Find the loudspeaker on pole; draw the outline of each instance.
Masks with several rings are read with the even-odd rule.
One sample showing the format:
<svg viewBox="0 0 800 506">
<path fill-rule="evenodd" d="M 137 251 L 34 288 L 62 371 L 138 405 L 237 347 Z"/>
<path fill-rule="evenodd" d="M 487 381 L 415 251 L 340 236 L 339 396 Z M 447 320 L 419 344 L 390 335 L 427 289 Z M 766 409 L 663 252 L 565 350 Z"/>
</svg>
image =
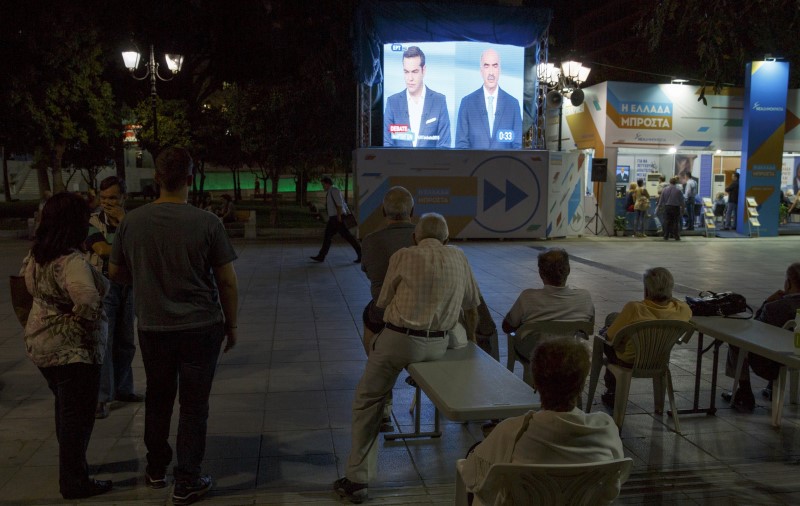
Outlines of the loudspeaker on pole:
<svg viewBox="0 0 800 506">
<path fill-rule="evenodd" d="M 591 182 L 607 182 L 608 178 L 608 173 L 607 169 L 608 163 L 608 158 L 593 158 L 591 166 Z"/>
</svg>

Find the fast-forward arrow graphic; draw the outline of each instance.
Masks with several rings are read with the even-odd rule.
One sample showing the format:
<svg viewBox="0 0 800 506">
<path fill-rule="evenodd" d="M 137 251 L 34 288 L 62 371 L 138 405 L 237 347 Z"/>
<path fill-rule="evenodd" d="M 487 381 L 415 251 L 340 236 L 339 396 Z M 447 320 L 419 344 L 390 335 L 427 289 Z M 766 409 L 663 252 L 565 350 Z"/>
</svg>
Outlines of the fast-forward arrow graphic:
<svg viewBox="0 0 800 506">
<path fill-rule="evenodd" d="M 484 212 L 505 198 L 505 210 L 508 211 L 528 197 L 528 194 L 508 180 L 505 183 L 505 193 L 487 180 L 484 180 L 483 212 Z"/>
</svg>

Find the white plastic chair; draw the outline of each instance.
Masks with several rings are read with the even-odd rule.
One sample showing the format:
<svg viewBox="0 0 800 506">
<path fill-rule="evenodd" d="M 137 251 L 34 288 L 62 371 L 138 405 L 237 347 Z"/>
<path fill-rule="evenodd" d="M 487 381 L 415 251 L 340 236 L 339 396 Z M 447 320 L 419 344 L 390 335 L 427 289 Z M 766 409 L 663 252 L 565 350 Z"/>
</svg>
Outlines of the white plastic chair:
<svg viewBox="0 0 800 506">
<path fill-rule="evenodd" d="M 541 321 L 524 324 L 514 332 L 507 334 L 507 369 L 513 372 L 516 360 L 523 365 L 523 380 L 528 384 L 533 387 L 529 356 L 522 357 L 516 350 L 516 346 L 520 344 L 526 350 L 530 348 L 529 354 L 537 343 L 546 338 L 567 336 L 572 337 L 578 335 L 586 339 L 594 332 L 594 321 Z"/>
<path fill-rule="evenodd" d="M 625 458 L 616 460 L 585 464 L 552 465 L 546 464 L 493 464 L 479 489 L 479 501 L 486 506 L 514 505 L 524 506 L 533 505 L 562 506 L 591 506 L 612 504 L 619 493 L 619 488 L 628 479 L 633 459 Z M 457 462 L 457 476 L 455 506 L 467 506 L 467 490 L 460 473 L 466 460 L 462 459 Z"/>
<path fill-rule="evenodd" d="M 790 404 L 798 404 L 798 383 L 800 383 L 800 371 L 797 369 L 789 369 L 790 379 Z M 794 331 L 797 323 L 793 320 L 789 320 L 784 324 L 782 328 L 792 331 Z"/>
<path fill-rule="evenodd" d="M 632 378 L 653 378 L 655 413 L 663 413 L 664 403 L 664 384 L 668 395 L 676 432 L 680 434 L 680 428 L 672 381 L 669 366 L 670 355 L 674 345 L 687 342 L 696 329 L 691 323 L 677 320 L 652 320 L 629 325 L 621 329 L 614 339 L 618 342 L 625 342 L 629 339 L 633 344 L 635 356 L 632 369 L 613 364 L 608 364 L 604 352 L 604 346 L 609 342 L 600 336 L 595 336 L 588 398 L 585 412 L 590 412 L 600 372 L 603 365 L 616 377 L 615 403 L 613 417 L 616 424 L 621 430 L 625 416 L 630 387 Z"/>
</svg>

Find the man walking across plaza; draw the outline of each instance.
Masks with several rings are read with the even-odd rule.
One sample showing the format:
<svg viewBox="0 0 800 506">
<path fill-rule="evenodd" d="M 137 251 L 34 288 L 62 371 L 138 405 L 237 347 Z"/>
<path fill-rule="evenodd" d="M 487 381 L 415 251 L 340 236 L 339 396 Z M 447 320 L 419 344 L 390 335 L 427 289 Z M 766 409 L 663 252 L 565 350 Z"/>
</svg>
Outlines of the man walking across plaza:
<svg viewBox="0 0 800 506">
<path fill-rule="evenodd" d="M 377 303 L 379 310 L 384 310 L 385 328 L 374 338 L 364 373 L 356 388 L 352 419 L 352 446 L 344 477 L 334 482 L 333 489 L 338 495 L 358 504 L 368 498 L 368 482 L 376 463 L 379 430 L 385 402 L 400 372 L 411 363 L 440 359 L 445 354 L 448 344 L 448 332 L 455 327 L 462 309 L 467 313 L 466 335 L 473 340 L 479 300 L 479 290 L 466 256 L 460 249 L 446 245 L 449 234 L 447 224 L 440 214 L 430 213 L 422 216 L 414 231 L 415 246 L 399 250 L 391 257 L 384 282 Z"/>
<path fill-rule="evenodd" d="M 111 281 L 109 289 L 103 300 L 104 309 L 108 318 L 108 338 L 101 373 L 99 394 L 95 418 L 102 419 L 109 416 L 109 406 L 112 401 L 131 402 L 142 402 L 144 397 L 134 392 L 133 374 L 131 365 L 136 351 L 133 326 L 134 322 L 133 292 L 131 286 Z M 116 176 L 110 176 L 101 181 L 99 188 L 100 210 L 91 214 L 89 222 L 90 226 L 86 243 L 86 247 L 90 254 L 90 262 L 108 278 L 108 260 L 117 229 L 125 217 L 126 182 Z"/>
<path fill-rule="evenodd" d="M 192 180 L 192 159 L 184 148 L 167 148 L 159 155 L 156 162 L 155 179 L 161 190 L 158 200 L 129 212 L 118 231 L 110 258 L 109 275 L 116 282 L 132 282 L 135 295 L 135 310 L 138 321 L 139 340 L 147 381 L 144 439 L 147 450 L 146 485 L 151 488 L 162 488 L 167 485 L 166 470 L 172 459 L 172 449 L 168 442 L 174 400 L 179 388 L 180 411 L 177 438 L 177 464 L 174 468 L 173 504 L 183 505 L 195 502 L 212 488 L 212 477 L 201 474 L 201 463 L 204 457 L 210 392 L 221 344 L 226 339 L 225 352 L 236 344 L 238 299 L 236 274 L 232 263 L 237 256 L 219 219 L 213 214 L 187 204 L 188 190 Z"/>
<path fill-rule="evenodd" d="M 317 262 L 323 262 L 330 248 L 333 237 L 337 233 L 343 237 L 353 248 L 357 254 L 357 258 L 353 262 L 361 263 L 361 247 L 357 239 L 354 238 L 344 223 L 344 216 L 350 213 L 350 212 L 339 188 L 333 185 L 332 179 L 328 176 L 321 177 L 321 182 L 326 192 L 326 214 L 328 219 L 324 235 L 323 243 L 318 255 L 309 258 Z"/>
</svg>

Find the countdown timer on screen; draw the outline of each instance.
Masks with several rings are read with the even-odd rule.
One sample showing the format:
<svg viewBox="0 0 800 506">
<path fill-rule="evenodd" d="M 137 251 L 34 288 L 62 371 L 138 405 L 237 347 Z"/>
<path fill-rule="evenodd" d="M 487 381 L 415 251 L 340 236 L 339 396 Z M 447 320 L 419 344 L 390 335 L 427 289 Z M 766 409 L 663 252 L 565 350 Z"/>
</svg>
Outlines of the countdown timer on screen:
<svg viewBox="0 0 800 506">
<path fill-rule="evenodd" d="M 496 149 L 520 149 L 522 145 L 522 117 L 524 48 L 515 46 L 469 42 L 410 42 L 384 44 L 383 145 L 387 147 L 418 148 L 451 148 L 489 150 Z"/>
</svg>

